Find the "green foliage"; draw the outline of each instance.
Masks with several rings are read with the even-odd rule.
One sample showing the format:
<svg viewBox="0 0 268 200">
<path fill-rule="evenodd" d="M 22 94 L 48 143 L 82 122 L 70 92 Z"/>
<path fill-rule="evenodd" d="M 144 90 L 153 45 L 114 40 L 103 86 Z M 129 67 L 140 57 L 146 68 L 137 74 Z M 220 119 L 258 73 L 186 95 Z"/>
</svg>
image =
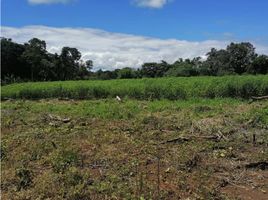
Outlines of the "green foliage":
<svg viewBox="0 0 268 200">
<path fill-rule="evenodd" d="M 252 65 L 248 68 L 248 72 L 250 73 L 257 74 L 267 74 L 268 72 L 268 56 L 265 55 L 261 55 L 259 56 L 253 61 Z"/>
<path fill-rule="evenodd" d="M 145 77 L 154 78 L 166 76 L 175 77 L 180 76 L 185 77 L 205 75 L 214 76 L 218 76 L 239 74 L 240 75 L 245 73 L 254 74 L 268 74 L 267 55 L 258 56 L 253 45 L 247 42 L 237 43 L 232 43 L 225 49 L 216 50 L 214 47 L 207 54 L 207 59 L 203 60 L 199 57 L 183 59 L 179 59 L 172 64 L 170 64 L 163 60 L 159 63 L 155 62 L 144 63 L 139 69 L 134 69 L 127 67 L 120 69 L 116 69 L 112 71 L 99 69 L 97 72 L 90 71 L 93 69 L 93 61 L 89 60 L 85 61 L 81 60 L 81 54 L 78 49 L 69 47 L 63 47 L 60 54 L 61 55 L 49 53 L 46 49 L 46 42 L 37 38 L 33 38 L 23 45 L 14 42 L 10 39 L 2 38 L 1 43 L 2 84 L 10 83 L 21 80 L 28 81 L 45 81 L 68 80 L 82 80 L 89 79 L 93 80 L 97 79 L 101 80 L 118 79 L 128 79 Z M 115 66 L 105 66 L 113 68 Z"/>
<path fill-rule="evenodd" d="M 79 78 L 80 79 L 89 75 L 89 71 L 92 69 L 93 63 L 91 60 L 84 62 L 80 60 L 82 54 L 75 48 L 63 47 L 60 55 L 47 52 L 46 47 L 46 42 L 37 38 L 33 38 L 23 45 L 14 42 L 10 39 L 2 38 L 1 41 L 1 64 L 2 69 L 1 73 L 2 77 L 2 84 L 11 83 L 15 80 L 20 80 L 20 78 L 24 80 L 38 81 L 59 80 L 67 80 Z M 13 78 L 9 81 L 9 76 Z"/>
<path fill-rule="evenodd" d="M 18 79 L 18 77 L 23 78 L 21 79 L 29 78 L 30 72 L 30 68 L 24 60 L 20 59 L 22 55 L 25 50 L 25 46 L 14 42 L 10 39 L 2 38 L 1 41 L 1 83 L 4 79 L 4 83 L 11 83 L 15 80 L 13 79 Z"/>
<path fill-rule="evenodd" d="M 170 67 L 168 63 L 164 61 L 161 61 L 161 63 L 145 63 L 142 65 L 141 72 L 144 77 L 152 77 L 150 78 L 156 77 L 160 77 L 164 76 L 165 73 Z"/>
<path fill-rule="evenodd" d="M 120 79 L 126 79 L 137 78 L 138 76 L 137 72 L 136 71 L 136 70 L 129 68 L 124 68 L 119 70 L 118 69 L 117 77 Z"/>
<path fill-rule="evenodd" d="M 46 50 L 46 42 L 38 39 L 36 38 L 32 38 L 34 39 L 29 40 L 29 42 L 25 44 L 25 50 L 21 56 L 22 59 L 26 61 L 26 62 L 31 68 L 31 80 L 37 80 L 37 76 L 41 74 L 40 73 L 42 70 L 42 66 L 44 66 L 44 63 L 48 63 L 48 61 L 46 61 L 46 55 L 47 57 Z"/>
<path fill-rule="evenodd" d="M 59 58 L 60 58 L 61 63 L 60 68 L 61 66 L 60 75 L 59 73 L 60 80 L 69 80 L 76 76 L 76 75 L 79 71 L 79 61 L 81 57 L 81 53 L 75 48 L 65 47 L 63 47 Z"/>
<path fill-rule="evenodd" d="M 257 54 L 255 53 L 255 49 L 252 44 L 251 44 L 247 42 L 244 42 L 240 43 L 232 43 L 228 45 L 226 49 L 217 50 L 213 47 L 210 52 L 207 53 L 208 58 L 207 59 L 202 65 L 203 69 L 206 68 L 209 70 L 209 74 L 212 75 L 219 75 L 238 74 L 242 74 L 248 72 L 248 73 L 259 74 L 262 70 L 260 69 L 264 66 L 256 65 L 255 63 L 255 67 L 253 67 L 253 63 L 259 61 L 255 61 L 257 57 Z"/>
<path fill-rule="evenodd" d="M 198 70 L 194 65 L 187 63 L 181 63 L 179 64 L 173 65 L 172 68 L 171 68 L 164 74 L 167 76 L 184 77 L 197 76 L 199 75 L 199 71 Z"/>
<path fill-rule="evenodd" d="M 268 75 L 259 75 L 257 76 L 235 76 L 213 77 L 201 77 L 179 78 L 160 78 L 156 79 L 122 80 L 96 81 L 76 81 L 54 82 L 32 83 L 25 83 L 8 85 L 2 87 L 2 98 L 17 98 L 30 99 L 53 98 L 91 99 L 113 98 L 117 96 L 138 99 L 168 99 L 172 100 L 202 97 L 208 98 L 223 97 L 248 98 L 255 95 L 259 96 L 268 94 Z"/>
<path fill-rule="evenodd" d="M 23 167 L 16 169 L 16 176 L 18 179 L 18 186 L 17 184 L 18 190 L 25 189 L 30 186 L 32 182 L 32 178 L 31 171 L 28 169 L 24 167 Z"/>
<path fill-rule="evenodd" d="M 251 44 L 247 42 L 244 42 L 240 43 L 236 43 L 238 44 L 232 43 L 227 46 L 226 50 L 228 54 L 228 65 L 229 69 L 230 69 L 236 73 L 239 74 L 245 73 L 251 66 L 253 62 L 256 57 L 255 49 L 252 44 Z"/>
<path fill-rule="evenodd" d="M 53 155 L 51 155 L 51 159 L 50 161 L 55 172 L 60 173 L 64 173 L 69 167 L 77 165 L 79 161 L 79 158 L 77 152 L 72 150 L 64 149 L 62 150 L 55 150 L 57 151 L 53 152 Z"/>
</svg>

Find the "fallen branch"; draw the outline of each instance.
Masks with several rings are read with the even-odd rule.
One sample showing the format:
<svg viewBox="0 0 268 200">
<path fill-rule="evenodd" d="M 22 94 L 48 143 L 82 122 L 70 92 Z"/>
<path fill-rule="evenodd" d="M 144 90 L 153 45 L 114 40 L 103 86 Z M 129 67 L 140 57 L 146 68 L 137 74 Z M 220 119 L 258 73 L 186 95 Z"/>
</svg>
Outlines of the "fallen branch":
<svg viewBox="0 0 268 200">
<path fill-rule="evenodd" d="M 71 121 L 71 119 L 69 118 L 62 118 L 58 116 L 54 116 L 50 114 L 47 116 L 51 119 L 49 120 L 56 121 L 60 121 L 64 123 L 67 123 Z"/>
<path fill-rule="evenodd" d="M 6 97 L 2 97 L 1 100 L 4 101 L 13 101 L 14 99 Z"/>
<path fill-rule="evenodd" d="M 228 138 L 225 136 L 224 135 L 221 131 L 218 131 L 218 135 L 217 133 L 218 139 L 225 139 L 223 140 L 228 141 Z"/>
<path fill-rule="evenodd" d="M 229 184 L 234 186 L 237 187 L 244 189 L 247 187 L 241 185 L 237 185 L 242 183 L 237 182 L 239 183 L 234 183 L 237 181 L 232 180 L 226 176 L 214 176 L 214 177 L 219 179 L 221 182 L 218 186 L 215 187 L 218 189 L 221 187 L 224 187 L 228 185 Z"/>
<path fill-rule="evenodd" d="M 211 135 L 203 136 L 189 135 L 188 137 L 184 137 L 182 136 L 172 139 L 162 142 L 159 144 L 172 143 L 182 143 L 187 142 L 193 139 L 194 138 L 204 139 L 209 140 L 219 140 L 223 137 L 215 136 L 209 136 Z"/>
<path fill-rule="evenodd" d="M 268 169 L 268 162 L 262 161 L 263 162 L 250 163 L 245 165 L 245 167 L 246 169 L 255 168 L 259 169 L 264 170 Z"/>
<path fill-rule="evenodd" d="M 219 140 L 222 138 L 218 136 L 191 136 L 191 137 L 203 139 L 212 140 Z"/>
<path fill-rule="evenodd" d="M 252 97 L 251 96 L 252 100 L 259 100 L 268 99 L 268 96 L 261 96 L 257 97 L 253 96 Z"/>
<path fill-rule="evenodd" d="M 161 144 L 170 143 L 181 143 L 186 142 L 190 140 L 190 138 L 183 137 L 180 137 L 172 139 L 159 143 Z"/>
</svg>

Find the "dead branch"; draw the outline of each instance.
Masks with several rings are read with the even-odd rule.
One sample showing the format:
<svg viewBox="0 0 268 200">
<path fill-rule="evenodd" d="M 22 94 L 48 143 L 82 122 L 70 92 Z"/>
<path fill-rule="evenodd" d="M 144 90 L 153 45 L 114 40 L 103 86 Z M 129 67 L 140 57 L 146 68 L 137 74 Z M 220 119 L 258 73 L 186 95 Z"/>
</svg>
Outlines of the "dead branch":
<svg viewBox="0 0 268 200">
<path fill-rule="evenodd" d="M 245 168 L 248 169 L 255 168 L 259 169 L 264 170 L 268 169 L 268 162 L 262 161 L 263 162 L 250 163 L 245 165 Z"/>
<path fill-rule="evenodd" d="M 218 135 L 217 133 L 218 137 L 218 139 L 222 139 L 222 138 L 226 141 L 228 141 L 228 138 L 225 136 L 224 135 L 221 131 L 218 131 Z"/>
<path fill-rule="evenodd" d="M 182 143 L 187 142 L 195 138 L 210 140 L 219 140 L 223 137 L 215 136 L 211 136 L 209 135 L 203 136 L 189 135 L 188 137 L 184 137 L 182 136 L 172 139 L 162 142 L 159 144 L 174 143 Z"/>
<path fill-rule="evenodd" d="M 257 96 L 252 96 L 251 99 L 254 100 L 261 100 L 268 99 L 268 96 L 263 96 L 255 97 Z"/>
<path fill-rule="evenodd" d="M 161 144 L 168 143 L 181 143 L 186 142 L 190 140 L 190 138 L 183 137 L 180 137 L 172 139 L 159 143 Z"/>
<path fill-rule="evenodd" d="M 193 135 L 189 137 L 202 139 L 211 140 L 217 140 L 222 139 L 218 136 L 209 135 L 201 136 L 197 136 Z"/>
<path fill-rule="evenodd" d="M 56 121 L 60 121 L 64 123 L 67 123 L 71 121 L 71 119 L 69 118 L 62 118 L 58 116 L 54 116 L 50 114 L 47 116 L 51 119 L 49 120 Z"/>
</svg>

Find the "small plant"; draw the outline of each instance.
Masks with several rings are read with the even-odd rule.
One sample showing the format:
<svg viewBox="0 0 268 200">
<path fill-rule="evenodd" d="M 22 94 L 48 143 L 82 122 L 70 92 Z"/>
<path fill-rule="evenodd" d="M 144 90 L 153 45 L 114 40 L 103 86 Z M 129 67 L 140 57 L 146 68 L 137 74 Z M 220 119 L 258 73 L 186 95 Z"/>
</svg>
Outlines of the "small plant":
<svg viewBox="0 0 268 200">
<path fill-rule="evenodd" d="M 1 161 L 6 158 L 7 154 L 6 156 L 6 148 L 3 144 L 3 140 L 1 143 L 2 143 L 0 147 L 0 159 Z"/>
<path fill-rule="evenodd" d="M 69 167 L 77 165 L 79 160 L 77 152 L 72 150 L 57 150 L 51 158 L 51 163 L 53 168 L 55 172 L 60 173 L 64 173 Z"/>
<path fill-rule="evenodd" d="M 17 184 L 18 190 L 24 189 L 30 186 L 32 182 L 32 178 L 31 171 L 28 169 L 24 167 L 23 167 L 16 169 L 16 176 L 18 179 L 18 186 Z"/>
<path fill-rule="evenodd" d="M 81 173 L 74 167 L 70 167 L 68 171 L 67 170 L 65 174 L 64 175 L 64 183 L 67 185 L 75 186 L 83 183 L 83 177 Z"/>
</svg>

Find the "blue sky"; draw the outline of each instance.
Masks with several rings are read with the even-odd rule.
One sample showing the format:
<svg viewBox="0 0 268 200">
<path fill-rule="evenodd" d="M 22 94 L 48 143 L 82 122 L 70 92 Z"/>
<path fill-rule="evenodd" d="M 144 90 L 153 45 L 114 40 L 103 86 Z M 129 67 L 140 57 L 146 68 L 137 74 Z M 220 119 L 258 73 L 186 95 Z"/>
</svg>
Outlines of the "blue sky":
<svg viewBox="0 0 268 200">
<path fill-rule="evenodd" d="M 96 49 L 100 54 L 93 56 L 94 50 L 91 46 L 88 50 L 83 44 L 77 45 L 73 41 L 73 45 L 81 49 L 83 54 L 88 58 L 97 59 L 97 63 L 100 67 L 105 65 L 114 64 L 118 67 L 138 65 L 145 60 L 138 57 L 136 62 L 128 63 L 114 55 L 105 55 L 112 61 L 107 63 L 99 61 L 102 51 L 111 52 L 115 46 L 119 46 L 129 52 L 129 57 L 134 56 L 132 43 L 128 46 L 120 46 L 120 34 L 124 34 L 126 41 L 139 41 L 145 44 L 145 48 L 142 43 L 136 50 L 145 49 L 150 49 L 161 50 L 162 53 L 156 55 L 171 62 L 178 57 L 171 59 L 174 54 L 168 55 L 167 45 L 171 45 L 174 39 L 174 51 L 181 55 L 181 57 L 191 57 L 202 53 L 213 46 L 220 48 L 225 46 L 229 41 L 249 41 L 255 44 L 259 52 L 264 53 L 268 52 L 268 25 L 267 21 L 268 17 L 268 0 L 232 0 L 2 0 L 2 36 L 11 37 L 16 41 L 21 42 L 25 42 L 33 36 L 43 37 L 41 38 L 48 40 L 48 46 L 51 51 L 56 51 L 62 46 L 67 45 L 72 45 L 68 38 L 78 39 L 76 31 L 82 31 L 81 35 L 84 35 L 81 39 L 86 40 L 90 37 L 96 37 L 99 42 L 91 42 L 86 45 L 95 45 Z M 57 43 L 51 38 L 56 35 L 60 32 L 67 37 L 61 39 L 62 41 Z M 157 58 L 152 55 L 155 51 L 147 52 L 145 61 L 153 60 Z M 180 45 L 190 53 L 184 55 L 178 49 Z M 110 44 L 114 36 L 117 42 Z M 107 42 L 106 49 L 104 40 Z M 99 48 L 102 44 L 104 48 Z M 191 54 L 190 51 L 196 52 Z M 165 43 L 164 48 L 162 43 Z"/>
</svg>

